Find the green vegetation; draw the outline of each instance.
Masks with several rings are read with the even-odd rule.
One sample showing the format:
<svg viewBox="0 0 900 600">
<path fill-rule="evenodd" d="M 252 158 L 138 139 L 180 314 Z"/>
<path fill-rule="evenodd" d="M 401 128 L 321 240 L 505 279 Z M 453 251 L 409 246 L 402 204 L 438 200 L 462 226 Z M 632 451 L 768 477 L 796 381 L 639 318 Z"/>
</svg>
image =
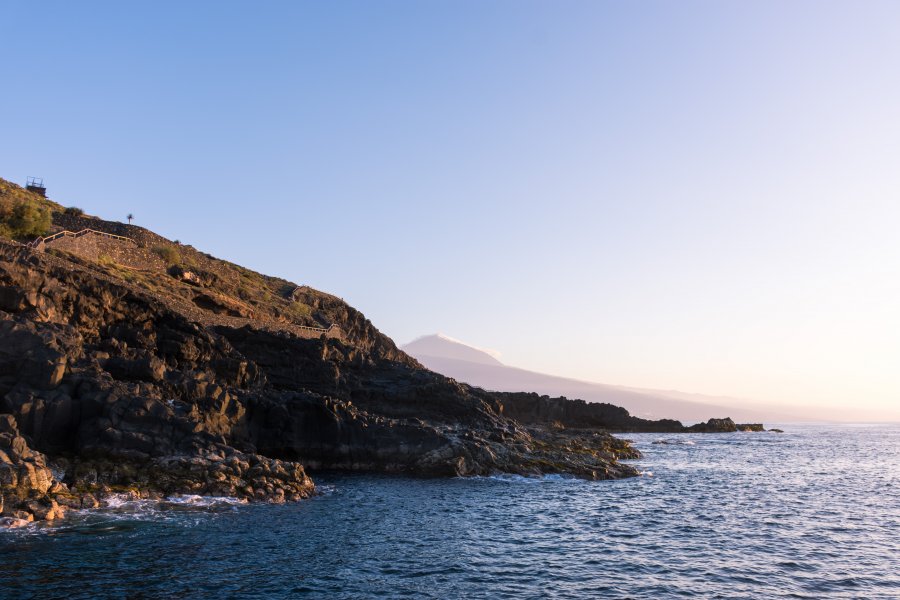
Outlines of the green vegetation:
<svg viewBox="0 0 900 600">
<path fill-rule="evenodd" d="M 52 224 L 51 212 L 48 208 L 33 203 L 18 201 L 8 201 L 5 197 L 0 197 L 0 235 L 14 239 L 31 238 L 46 235 L 49 231 Z"/>
<path fill-rule="evenodd" d="M 45 249 L 45 254 L 59 257 L 68 260 L 72 260 L 74 256 L 70 253 L 66 251 L 61 250 L 57 248 L 51 248 L 53 247 Z"/>
<path fill-rule="evenodd" d="M 27 239 L 45 235 L 49 232 L 52 222 L 52 212 L 61 211 L 61 206 L 37 194 L 30 192 L 19 186 L 0 178 L 0 236 L 16 239 Z"/>
<path fill-rule="evenodd" d="M 130 283 L 135 283 L 139 282 L 145 285 L 149 282 L 142 279 L 139 274 L 129 269 L 123 267 L 114 263 L 108 266 L 112 267 L 111 270 L 120 277 Z"/>
<path fill-rule="evenodd" d="M 68 252 L 50 245 L 45 252 L 84 267 L 100 271 L 108 276 L 123 280 L 152 293 L 191 300 L 199 287 L 260 318 L 273 322 L 316 326 L 323 320 L 339 321 L 347 318 L 343 304 L 336 299 L 310 290 L 296 299 L 291 296 L 297 285 L 280 278 L 268 276 L 198 251 L 189 244 L 157 238 L 148 248 L 139 244 L 137 250 L 126 246 L 119 255 L 101 245 L 104 253 L 91 255 L 90 259 L 76 252 Z M 0 236 L 26 241 L 52 232 L 52 217 L 64 214 L 73 217 L 86 215 L 76 206 L 65 207 L 0 178 Z M 154 260 L 148 261 L 147 253 L 157 256 L 174 278 L 159 278 L 160 264 Z M 189 270 L 194 276 L 188 286 L 180 275 Z M 98 220 L 96 230 L 107 230 L 103 225 L 111 222 Z M 180 270 L 176 275 L 172 267 Z"/>
<path fill-rule="evenodd" d="M 170 246 L 160 245 L 152 248 L 152 252 L 165 261 L 168 266 L 179 265 L 182 261 L 181 255 L 177 248 Z"/>
<path fill-rule="evenodd" d="M 313 308 L 306 304 L 298 302 L 291 302 L 287 307 L 285 312 L 294 317 L 304 320 L 311 316 Z"/>
</svg>

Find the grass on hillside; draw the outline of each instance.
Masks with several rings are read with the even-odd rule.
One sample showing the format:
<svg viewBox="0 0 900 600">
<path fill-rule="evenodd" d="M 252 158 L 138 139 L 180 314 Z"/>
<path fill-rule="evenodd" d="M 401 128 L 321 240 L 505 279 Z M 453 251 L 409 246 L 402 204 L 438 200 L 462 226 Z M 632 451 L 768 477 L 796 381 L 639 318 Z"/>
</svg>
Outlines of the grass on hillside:
<svg viewBox="0 0 900 600">
<path fill-rule="evenodd" d="M 182 262 L 182 256 L 178 249 L 173 246 L 159 245 L 152 248 L 152 252 L 161 258 L 169 266 L 179 266 Z"/>
<path fill-rule="evenodd" d="M 283 279 L 264 275 L 238 265 L 198 251 L 190 246 L 161 239 L 148 250 L 165 262 L 167 270 L 177 266 L 200 277 L 202 287 L 250 308 L 261 318 L 312 326 L 322 326 L 321 317 L 317 317 L 322 311 L 306 302 L 289 298 L 296 285 Z M 76 207 L 66 207 L 0 178 L 0 236 L 25 241 L 50 233 L 53 214 L 82 215 L 83 211 Z M 120 278 L 160 295 L 175 294 L 187 299 L 192 298 L 196 288 L 175 278 L 161 280 L 157 273 L 132 269 L 118 264 L 109 256 L 103 253 L 93 262 L 54 248 L 46 251 L 80 264 L 88 263 L 111 276 Z"/>
</svg>

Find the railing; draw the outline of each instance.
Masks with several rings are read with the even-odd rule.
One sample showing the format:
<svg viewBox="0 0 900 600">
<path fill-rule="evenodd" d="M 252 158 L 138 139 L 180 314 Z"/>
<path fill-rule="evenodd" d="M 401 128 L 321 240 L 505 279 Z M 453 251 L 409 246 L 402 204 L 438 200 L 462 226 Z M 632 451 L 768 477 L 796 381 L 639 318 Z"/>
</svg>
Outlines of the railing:
<svg viewBox="0 0 900 600">
<path fill-rule="evenodd" d="M 339 327 L 337 324 L 333 323 L 329 327 L 325 328 L 321 328 L 306 326 L 296 325 L 297 328 L 303 330 L 310 331 L 322 334 L 326 334 L 334 329 Z M 289 295 L 289 298 L 293 298 L 294 295 L 297 291 L 309 286 L 296 286 Z"/>
<path fill-rule="evenodd" d="M 40 237 L 27 244 L 28 247 L 35 248 L 39 246 L 63 237 L 67 237 L 78 238 L 88 234 L 94 234 L 122 241 L 134 241 L 130 238 L 91 229 L 84 229 L 77 232 L 73 232 L 66 230 L 61 231 L 46 237 Z"/>
<path fill-rule="evenodd" d="M 295 327 L 302 330 L 311 331 L 317 333 L 322 333 L 326 334 L 337 327 L 337 324 L 332 323 L 328 328 L 321 328 L 306 326 L 299 325 L 295 325 Z"/>
</svg>

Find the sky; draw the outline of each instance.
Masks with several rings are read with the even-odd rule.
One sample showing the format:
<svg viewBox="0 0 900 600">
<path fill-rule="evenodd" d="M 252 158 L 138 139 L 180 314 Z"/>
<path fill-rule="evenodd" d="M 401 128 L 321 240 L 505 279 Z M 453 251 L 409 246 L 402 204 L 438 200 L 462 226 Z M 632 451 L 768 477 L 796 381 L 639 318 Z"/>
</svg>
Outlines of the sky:
<svg viewBox="0 0 900 600">
<path fill-rule="evenodd" d="M 23 183 L 27 176 L 43 176 L 51 198 L 113 221 L 134 213 L 135 223 L 228 260 L 342 296 L 400 344 L 436 331 L 501 352 L 506 364 L 590 381 L 743 397 L 759 403 L 858 408 L 863 416 L 900 417 L 900 39 L 898 2 L 604 2 L 550 1 L 85 3 L 0 0 L 0 71 L 6 84 L 0 99 L 0 177 Z"/>
</svg>

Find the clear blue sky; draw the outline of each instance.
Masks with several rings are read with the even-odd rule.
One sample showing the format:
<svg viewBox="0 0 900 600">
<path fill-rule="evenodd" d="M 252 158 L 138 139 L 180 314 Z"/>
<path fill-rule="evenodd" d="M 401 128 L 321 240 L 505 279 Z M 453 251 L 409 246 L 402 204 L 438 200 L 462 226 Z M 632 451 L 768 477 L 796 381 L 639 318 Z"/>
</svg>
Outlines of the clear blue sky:
<svg viewBox="0 0 900 600">
<path fill-rule="evenodd" d="M 399 343 L 436 331 L 500 351 L 509 364 L 597 381 L 741 396 L 772 402 L 861 406 L 888 411 L 900 403 L 900 2 L 192 2 L 23 2 L 0 0 L 0 64 L 2 68 L 0 176 L 22 182 L 27 175 L 44 176 L 52 198 L 110 219 L 135 213 L 136 223 L 234 262 L 341 295 Z"/>
</svg>

